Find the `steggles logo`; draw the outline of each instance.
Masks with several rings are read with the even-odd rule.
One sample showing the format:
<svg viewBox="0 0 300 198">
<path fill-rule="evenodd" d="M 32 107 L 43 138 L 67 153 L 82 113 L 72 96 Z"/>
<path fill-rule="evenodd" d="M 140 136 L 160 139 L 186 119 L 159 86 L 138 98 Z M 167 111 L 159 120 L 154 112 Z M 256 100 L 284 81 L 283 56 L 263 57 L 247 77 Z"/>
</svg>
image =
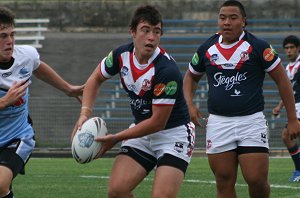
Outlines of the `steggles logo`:
<svg viewBox="0 0 300 198">
<path fill-rule="evenodd" d="M 223 85 L 225 85 L 225 90 L 229 90 L 232 89 L 235 84 L 240 84 L 240 82 L 246 80 L 247 78 L 246 76 L 247 72 L 240 74 L 239 72 L 234 76 L 228 77 L 224 77 L 226 76 L 222 75 L 222 72 L 219 72 L 214 75 L 214 78 L 216 82 L 215 84 L 212 84 L 216 87 Z"/>
</svg>

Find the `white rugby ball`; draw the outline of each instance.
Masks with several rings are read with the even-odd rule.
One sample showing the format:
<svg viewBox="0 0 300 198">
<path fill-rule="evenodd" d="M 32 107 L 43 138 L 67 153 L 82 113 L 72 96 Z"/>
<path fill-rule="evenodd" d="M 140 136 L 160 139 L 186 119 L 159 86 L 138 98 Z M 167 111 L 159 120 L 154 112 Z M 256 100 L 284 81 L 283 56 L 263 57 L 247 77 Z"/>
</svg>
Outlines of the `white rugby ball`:
<svg viewBox="0 0 300 198">
<path fill-rule="evenodd" d="M 99 142 L 94 141 L 94 138 L 104 136 L 107 134 L 107 129 L 105 121 L 102 118 L 98 117 L 93 117 L 84 122 L 80 130 L 78 130 L 74 136 L 72 143 L 72 148 L 71 146 L 73 158 L 79 163 L 83 164 L 92 161 L 101 148 L 101 143 Z"/>
</svg>

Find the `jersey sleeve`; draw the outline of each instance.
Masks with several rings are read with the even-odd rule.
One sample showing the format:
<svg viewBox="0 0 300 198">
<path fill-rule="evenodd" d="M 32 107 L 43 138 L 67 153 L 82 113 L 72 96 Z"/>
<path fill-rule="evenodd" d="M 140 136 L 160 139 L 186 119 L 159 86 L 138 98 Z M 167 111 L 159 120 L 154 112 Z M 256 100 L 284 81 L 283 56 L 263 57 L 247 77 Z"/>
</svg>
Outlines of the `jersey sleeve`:
<svg viewBox="0 0 300 198">
<path fill-rule="evenodd" d="M 175 64 L 174 65 L 170 65 L 170 67 L 166 67 L 158 72 L 156 76 L 155 77 L 154 84 L 154 88 L 153 92 L 154 96 L 152 102 L 153 105 L 164 105 L 162 106 L 169 105 L 174 105 L 180 89 L 182 89 L 182 78 L 179 70 Z"/>
<path fill-rule="evenodd" d="M 112 77 L 119 72 L 119 65 L 118 54 L 117 56 L 116 51 L 112 51 L 104 58 L 103 58 L 99 65 L 100 73 L 103 77 L 107 78 L 111 78 Z"/>
<path fill-rule="evenodd" d="M 200 75 L 201 73 L 205 72 L 205 67 L 203 63 L 204 62 L 203 59 L 205 57 L 203 53 L 202 54 L 203 48 L 203 46 L 200 46 L 193 56 L 191 62 L 189 64 L 189 69 L 192 73 L 196 75 Z"/>
<path fill-rule="evenodd" d="M 23 46 L 27 48 L 27 52 L 31 59 L 32 59 L 33 67 L 33 71 L 37 69 L 39 67 L 40 63 L 40 56 L 37 50 L 35 50 L 37 49 L 31 46 Z"/>
<path fill-rule="evenodd" d="M 189 64 L 189 69 L 192 73 L 196 75 L 200 75 L 206 72 L 205 62 L 206 60 L 206 53 L 209 47 L 215 43 L 219 36 L 218 34 L 215 34 L 205 41 L 197 50 L 193 56 L 191 61 Z"/>
<path fill-rule="evenodd" d="M 261 41 L 256 44 L 252 45 L 257 47 L 256 48 L 259 54 L 259 58 L 262 66 L 265 71 L 266 72 L 270 72 L 280 64 L 281 60 L 274 48 L 264 40 L 258 40 Z"/>
</svg>

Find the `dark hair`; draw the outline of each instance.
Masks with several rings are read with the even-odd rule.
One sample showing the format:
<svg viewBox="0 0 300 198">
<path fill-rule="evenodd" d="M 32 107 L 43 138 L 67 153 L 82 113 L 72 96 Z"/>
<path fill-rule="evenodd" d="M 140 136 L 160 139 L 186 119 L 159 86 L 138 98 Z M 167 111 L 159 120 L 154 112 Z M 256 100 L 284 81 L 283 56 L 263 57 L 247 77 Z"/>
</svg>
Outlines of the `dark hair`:
<svg viewBox="0 0 300 198">
<path fill-rule="evenodd" d="M 0 27 L 1 29 L 5 27 L 14 26 L 15 26 L 15 14 L 9 9 L 4 7 L 0 7 Z"/>
<path fill-rule="evenodd" d="M 291 36 L 287 36 L 283 41 L 283 47 L 289 43 L 294 44 L 297 48 L 300 44 L 298 37 L 297 37 L 293 35 L 289 35 Z"/>
<path fill-rule="evenodd" d="M 162 17 L 159 11 L 154 7 L 150 5 L 145 5 L 147 6 L 142 6 L 138 7 L 134 13 L 129 26 L 131 30 L 136 30 L 139 23 L 139 22 L 144 21 L 148 22 L 151 25 L 156 25 L 160 23 L 161 23 L 161 27 L 163 27 L 163 24 Z"/>
<path fill-rule="evenodd" d="M 238 7 L 242 15 L 242 16 L 246 18 L 246 12 L 244 7 L 242 3 L 236 0 L 228 0 L 226 1 L 221 5 L 220 10 L 222 7 L 235 6 L 233 7 Z M 247 25 L 247 21 L 245 21 L 245 26 Z"/>
</svg>

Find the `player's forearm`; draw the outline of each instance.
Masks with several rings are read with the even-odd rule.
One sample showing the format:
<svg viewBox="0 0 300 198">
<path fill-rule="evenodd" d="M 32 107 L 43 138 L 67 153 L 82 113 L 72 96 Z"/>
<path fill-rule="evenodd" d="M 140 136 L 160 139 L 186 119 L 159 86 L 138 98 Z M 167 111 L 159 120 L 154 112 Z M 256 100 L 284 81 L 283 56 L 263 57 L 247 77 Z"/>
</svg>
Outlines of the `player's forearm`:
<svg viewBox="0 0 300 198">
<path fill-rule="evenodd" d="M 287 116 L 288 120 L 292 120 L 297 119 L 296 114 L 295 105 L 295 101 L 292 89 L 290 85 L 291 84 L 284 85 L 286 84 L 280 83 L 278 85 L 280 95 L 282 99 L 281 106 L 282 107 L 284 106 L 286 110 L 287 114 Z"/>
<path fill-rule="evenodd" d="M 62 78 L 58 77 L 54 77 L 52 78 L 44 79 L 43 81 L 61 91 L 67 95 L 68 95 L 68 92 L 69 94 L 71 90 L 70 89 L 70 84 L 63 80 Z"/>
<path fill-rule="evenodd" d="M 189 70 L 185 75 L 184 77 L 183 86 L 184 96 L 188 106 L 192 104 L 193 104 L 193 100 L 197 87 L 198 82 L 197 82 L 192 78 L 190 72 L 189 74 Z"/>
<path fill-rule="evenodd" d="M 276 68 L 269 73 L 273 80 L 276 82 L 281 98 L 286 109 L 288 121 L 292 121 L 297 120 L 295 106 L 295 100 L 292 87 L 290 81 L 287 76 L 284 68 L 280 63 Z"/>
<path fill-rule="evenodd" d="M 82 102 L 81 115 L 85 115 L 89 117 L 92 113 L 94 105 L 94 101 L 95 101 L 98 94 L 99 89 L 102 83 L 102 81 L 99 81 L 97 74 L 94 72 L 89 78 L 86 83 L 83 93 Z"/>
<path fill-rule="evenodd" d="M 38 69 L 34 71 L 34 75 L 41 80 L 54 87 L 58 89 L 67 94 L 70 92 L 70 84 L 63 79 L 60 75 L 53 70 L 50 66 L 43 62 L 42 61 Z"/>
<path fill-rule="evenodd" d="M 129 139 L 142 137 L 147 135 L 152 134 L 163 129 L 163 126 L 156 123 L 159 123 L 157 122 L 151 122 L 150 119 L 147 119 L 145 120 L 131 128 L 129 128 L 120 132 L 116 134 L 115 133 L 115 138 L 119 141 L 121 141 Z"/>
<path fill-rule="evenodd" d="M 147 135 L 155 133 L 164 129 L 165 129 L 166 126 L 170 116 L 173 109 L 173 106 L 167 105 L 168 106 L 152 105 L 152 116 L 149 118 L 142 121 L 136 125 L 117 134 L 116 138 L 117 137 L 119 141 L 122 140 L 141 137 Z"/>
<path fill-rule="evenodd" d="M 281 110 L 284 106 L 284 104 L 282 100 L 281 99 L 278 105 L 278 106 Z"/>
</svg>

